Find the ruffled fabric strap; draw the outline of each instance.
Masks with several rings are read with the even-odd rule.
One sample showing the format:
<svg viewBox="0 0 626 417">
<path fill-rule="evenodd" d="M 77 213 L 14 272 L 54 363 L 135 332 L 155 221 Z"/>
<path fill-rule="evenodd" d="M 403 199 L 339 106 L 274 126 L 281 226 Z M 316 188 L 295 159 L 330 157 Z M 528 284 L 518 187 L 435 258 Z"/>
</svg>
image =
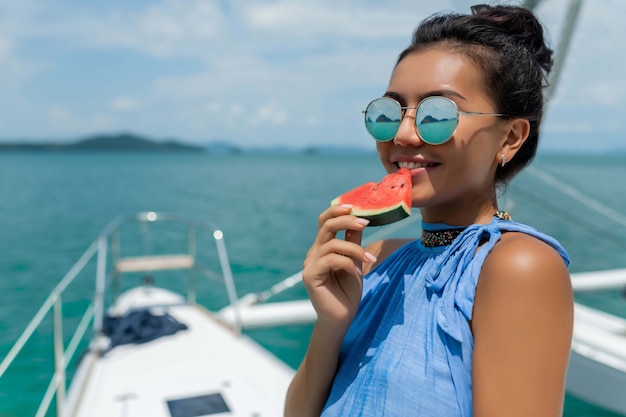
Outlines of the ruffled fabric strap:
<svg viewBox="0 0 626 417">
<path fill-rule="evenodd" d="M 440 328 L 455 340 L 462 342 L 462 326 L 467 326 L 467 321 L 471 320 L 476 286 L 484 260 L 501 237 L 503 231 L 511 231 L 522 232 L 541 239 L 558 251 L 568 266 L 570 261 L 568 254 L 556 240 L 531 227 L 515 222 L 495 218 L 492 222 L 485 225 L 477 224 L 468 226 L 439 259 L 425 273 L 425 280 L 427 289 L 434 292 L 441 292 L 441 300 L 436 319 Z M 479 250 L 477 247 L 483 243 Z"/>
</svg>

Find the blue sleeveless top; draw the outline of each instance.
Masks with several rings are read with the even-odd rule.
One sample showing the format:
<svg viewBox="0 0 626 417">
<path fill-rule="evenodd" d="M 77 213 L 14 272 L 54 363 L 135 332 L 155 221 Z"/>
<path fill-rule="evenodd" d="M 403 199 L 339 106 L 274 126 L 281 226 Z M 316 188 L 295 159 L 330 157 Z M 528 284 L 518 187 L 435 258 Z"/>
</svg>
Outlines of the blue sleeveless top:
<svg viewBox="0 0 626 417">
<path fill-rule="evenodd" d="M 471 320 L 476 285 L 484 260 L 505 231 L 522 232 L 538 238 L 555 248 L 569 266 L 569 256 L 556 240 L 525 224 L 495 218 L 487 225 L 477 224 L 467 227 L 450 246 L 426 247 L 418 240 L 406 244 L 397 250 L 364 278 L 363 294 L 359 310 L 343 341 L 338 366 L 329 397 L 322 413 L 322 417 L 379 417 L 383 416 L 472 417 L 472 383 L 471 379 L 473 338 L 468 321 Z M 450 229 L 448 225 L 422 223 L 423 230 L 437 230 Z M 485 243 L 476 251 L 481 242 Z"/>
</svg>

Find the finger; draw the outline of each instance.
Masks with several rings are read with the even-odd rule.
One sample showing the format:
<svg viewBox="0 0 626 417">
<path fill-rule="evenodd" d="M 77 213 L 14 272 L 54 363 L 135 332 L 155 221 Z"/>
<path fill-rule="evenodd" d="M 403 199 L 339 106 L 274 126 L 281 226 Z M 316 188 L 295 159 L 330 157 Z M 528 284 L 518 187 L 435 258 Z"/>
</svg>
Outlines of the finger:
<svg viewBox="0 0 626 417">
<path fill-rule="evenodd" d="M 351 230 L 347 229 L 345 233 L 345 241 L 353 243 L 361 247 L 362 236 L 363 232 L 362 230 Z M 353 257 L 352 259 L 359 271 L 362 271 L 362 258 L 358 257 Z M 358 219 L 362 225 L 366 221 L 367 221 L 366 225 L 369 221 L 362 219 Z"/>
<path fill-rule="evenodd" d="M 324 265 L 324 269 L 328 269 L 328 271 L 342 271 L 349 275 L 357 278 L 361 278 L 363 274 L 361 268 L 356 265 L 352 257 L 335 253 L 330 253 L 320 260 L 323 265 Z"/>
<path fill-rule="evenodd" d="M 362 262 L 376 262 L 376 258 L 357 243 L 347 241 L 339 239 L 334 239 L 317 248 L 317 250 L 311 258 L 311 260 L 322 258 L 330 254 L 338 254 L 351 259 L 359 268 Z M 332 269 L 332 265 L 328 266 Z M 355 263 L 359 261 L 359 264 Z"/>
<path fill-rule="evenodd" d="M 357 245 L 361 246 L 363 231 L 363 229 L 356 230 L 346 229 L 345 237 L 345 241 L 357 244 Z M 359 224 L 363 224 L 365 226 L 369 223 L 366 219 L 362 219 L 358 218 L 356 222 Z M 366 222 L 368 223 L 363 223 Z"/>
<path fill-rule="evenodd" d="M 331 239 L 335 238 L 338 231 L 342 230 L 340 226 L 332 227 L 336 222 L 331 221 L 340 216 L 349 214 L 352 208 L 352 205 L 346 204 L 345 205 L 337 204 L 329 207 L 320 214 L 318 218 L 318 232 L 312 245 L 319 245 Z"/>
<path fill-rule="evenodd" d="M 331 218 L 343 215 L 349 214 L 353 206 L 349 204 L 335 204 L 326 209 L 324 212 L 322 212 L 318 218 L 318 229 L 321 229 L 325 222 Z"/>
<path fill-rule="evenodd" d="M 314 262 L 307 264 L 302 272 L 303 281 L 307 287 L 316 287 L 326 285 L 332 273 L 341 271 L 341 273 L 360 278 L 362 274 L 350 257 L 344 256 L 337 253 L 329 253 L 324 256 L 319 258 Z"/>
<path fill-rule="evenodd" d="M 315 239 L 314 244 L 320 245 L 335 238 L 338 232 L 345 230 L 356 230 L 360 231 L 364 229 L 370 221 L 350 215 L 339 215 L 341 216 L 328 218 L 321 226 Z"/>
</svg>

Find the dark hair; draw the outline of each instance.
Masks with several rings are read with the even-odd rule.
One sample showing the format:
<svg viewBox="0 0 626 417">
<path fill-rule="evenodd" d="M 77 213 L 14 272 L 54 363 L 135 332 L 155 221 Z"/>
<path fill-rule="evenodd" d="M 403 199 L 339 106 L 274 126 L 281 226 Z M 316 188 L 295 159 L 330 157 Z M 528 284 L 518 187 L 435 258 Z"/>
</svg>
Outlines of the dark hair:
<svg viewBox="0 0 626 417">
<path fill-rule="evenodd" d="M 495 182 L 505 184 L 516 174 L 531 162 L 535 155 L 538 143 L 540 125 L 543 113 L 543 88 L 547 86 L 547 77 L 552 67 L 552 50 L 546 45 L 543 28 L 532 12 L 524 8 L 515 6 L 499 6 L 477 5 L 471 8 L 472 14 L 436 14 L 423 21 L 414 32 L 411 45 L 400 54 L 398 62 L 411 53 L 436 45 L 441 45 L 458 51 L 466 55 L 483 69 L 485 87 L 495 102 L 498 112 L 509 115 L 527 117 L 530 122 L 530 134 L 515 156 L 504 167 L 498 166 Z"/>
</svg>

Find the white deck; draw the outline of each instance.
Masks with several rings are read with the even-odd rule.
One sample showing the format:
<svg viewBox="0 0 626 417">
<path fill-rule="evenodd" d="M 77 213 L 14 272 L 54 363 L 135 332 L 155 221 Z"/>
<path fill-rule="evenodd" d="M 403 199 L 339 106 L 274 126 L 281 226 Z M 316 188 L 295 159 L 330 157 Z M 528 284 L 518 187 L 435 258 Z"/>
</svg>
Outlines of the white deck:
<svg viewBox="0 0 626 417">
<path fill-rule="evenodd" d="M 189 269 L 193 267 L 195 262 L 193 257 L 185 254 L 179 255 L 167 255 L 153 256 L 131 257 L 121 259 L 116 262 L 116 270 L 119 272 L 135 272 L 139 271 L 143 272 L 160 270 L 175 269 Z"/>
<path fill-rule="evenodd" d="M 202 308 L 179 304 L 181 298 L 169 298 L 157 289 L 153 289 L 153 300 L 158 304 L 174 304 L 164 308 L 179 321 L 190 328 L 141 345 L 125 345 L 116 347 L 102 358 L 87 356 L 79 373 L 75 376 L 68 400 L 69 404 L 77 401 L 77 412 L 69 415 L 80 417 L 117 416 L 171 416 L 166 401 L 189 397 L 220 393 L 223 397 L 231 411 L 212 415 L 227 416 L 265 417 L 282 415 L 284 397 L 294 371 L 267 352 L 246 336 L 237 337 Z M 146 304 L 146 298 L 132 304 Z"/>
<path fill-rule="evenodd" d="M 567 378 L 567 389 L 569 393 L 615 412 L 626 414 L 626 319 L 608 314 L 576 303 L 575 310 L 574 334 Z"/>
</svg>

